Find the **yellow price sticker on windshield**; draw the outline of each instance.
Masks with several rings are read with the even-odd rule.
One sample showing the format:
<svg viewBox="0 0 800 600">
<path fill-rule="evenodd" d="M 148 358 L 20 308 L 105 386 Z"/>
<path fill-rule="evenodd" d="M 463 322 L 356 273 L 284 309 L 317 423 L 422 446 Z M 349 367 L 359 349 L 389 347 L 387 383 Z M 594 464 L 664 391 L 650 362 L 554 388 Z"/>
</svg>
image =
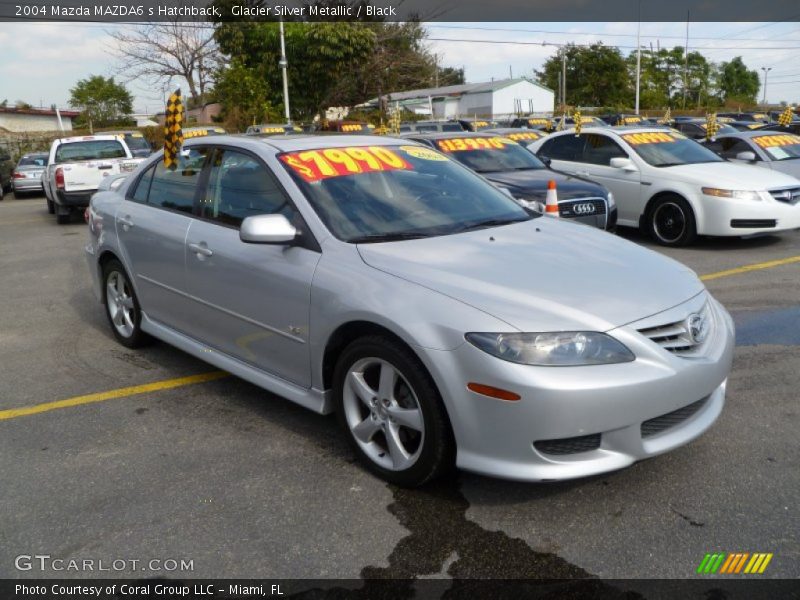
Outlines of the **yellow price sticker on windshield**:
<svg viewBox="0 0 800 600">
<path fill-rule="evenodd" d="M 637 145 L 663 143 L 674 143 L 680 138 L 674 134 L 670 133 L 655 132 L 651 133 L 640 133 L 628 134 L 621 136 L 625 141 L 632 145 Z"/>
<path fill-rule="evenodd" d="M 532 119 L 527 119 L 528 124 L 533 125 L 546 125 L 550 123 L 550 120 L 545 118 L 530 118 Z"/>
<path fill-rule="evenodd" d="M 311 183 L 330 178 L 358 174 L 395 170 L 412 169 L 410 164 L 389 148 L 380 146 L 363 147 L 328 148 L 288 153 L 279 156 L 280 160 L 288 166 L 305 181 Z"/>
<path fill-rule="evenodd" d="M 515 141 L 524 140 L 536 140 L 544 136 L 541 134 L 534 132 L 522 132 L 518 133 L 512 133 L 507 135 L 508 138 Z"/>
<path fill-rule="evenodd" d="M 482 137 L 466 137 L 462 138 L 453 138 L 436 140 L 436 143 L 440 150 L 447 152 L 474 151 L 475 150 L 501 150 L 510 145 L 517 145 L 513 140 L 501 137 L 492 137 L 488 138 Z"/>
<path fill-rule="evenodd" d="M 780 135 L 765 135 L 752 138 L 757 145 L 763 148 L 787 146 L 800 144 L 800 136 L 789 134 L 782 134 Z"/>
</svg>

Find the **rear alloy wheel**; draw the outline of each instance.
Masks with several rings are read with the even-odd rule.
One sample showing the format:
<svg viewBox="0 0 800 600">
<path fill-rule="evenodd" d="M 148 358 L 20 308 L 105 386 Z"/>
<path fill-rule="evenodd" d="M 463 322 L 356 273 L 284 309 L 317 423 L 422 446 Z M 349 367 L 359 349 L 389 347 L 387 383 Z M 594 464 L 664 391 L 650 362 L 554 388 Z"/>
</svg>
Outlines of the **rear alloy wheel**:
<svg viewBox="0 0 800 600">
<path fill-rule="evenodd" d="M 360 459 L 368 469 L 389 482 L 408 487 L 416 487 L 440 475 L 452 466 L 454 445 L 450 428 L 438 391 L 428 373 L 411 352 L 394 340 L 380 336 L 368 336 L 355 341 L 342 353 L 334 374 L 334 391 L 339 419 Z"/>
<path fill-rule="evenodd" d="M 650 232 L 655 241 L 664 246 L 684 246 L 693 242 L 697 236 L 695 219 L 691 207 L 686 200 L 678 196 L 669 196 L 659 199 L 650 210 L 648 222 Z"/>
<path fill-rule="evenodd" d="M 144 345 L 150 341 L 150 337 L 141 330 L 141 310 L 135 292 L 123 267 L 119 261 L 112 259 L 104 267 L 103 274 L 106 314 L 115 337 L 123 346 L 134 348 Z"/>
</svg>

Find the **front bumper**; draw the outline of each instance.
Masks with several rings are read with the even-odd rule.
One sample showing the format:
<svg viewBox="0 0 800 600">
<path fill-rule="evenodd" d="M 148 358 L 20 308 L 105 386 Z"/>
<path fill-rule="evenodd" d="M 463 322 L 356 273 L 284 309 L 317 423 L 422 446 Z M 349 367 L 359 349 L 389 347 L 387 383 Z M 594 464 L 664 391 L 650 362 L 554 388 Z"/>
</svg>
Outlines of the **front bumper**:
<svg viewBox="0 0 800 600">
<path fill-rule="evenodd" d="M 732 363 L 734 340 L 733 322 L 723 308 L 705 292 L 685 303 L 662 314 L 664 319 L 684 319 L 708 300 L 714 318 L 714 328 L 704 346 L 703 355 L 691 359 L 675 356 L 628 325 L 608 332 L 634 351 L 636 361 L 624 364 L 582 367 L 538 367 L 514 364 L 494 358 L 467 343 L 452 351 L 426 351 L 428 365 L 442 392 L 458 445 L 457 465 L 465 470 L 522 481 L 562 480 L 613 471 L 688 443 L 710 427 L 724 406 L 726 382 Z M 517 392 L 522 398 L 515 402 L 492 399 L 466 390 L 469 381 Z"/>
<path fill-rule="evenodd" d="M 705 235 L 720 236 L 741 236 L 800 229 L 800 203 L 792 204 L 775 200 L 742 200 L 702 195 L 703 219 L 698 224 L 698 233 Z"/>
</svg>

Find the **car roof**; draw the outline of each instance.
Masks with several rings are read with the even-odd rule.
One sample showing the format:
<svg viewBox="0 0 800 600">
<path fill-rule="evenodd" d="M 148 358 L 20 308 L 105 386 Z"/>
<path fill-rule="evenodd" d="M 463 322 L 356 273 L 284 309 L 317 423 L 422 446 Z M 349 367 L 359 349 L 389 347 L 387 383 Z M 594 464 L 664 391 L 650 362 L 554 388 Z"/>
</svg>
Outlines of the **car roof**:
<svg viewBox="0 0 800 600">
<path fill-rule="evenodd" d="M 732 137 L 744 139 L 749 139 L 755 137 L 774 135 L 781 135 L 792 134 L 792 131 L 765 130 L 761 129 L 753 129 L 755 130 L 739 131 L 735 133 L 729 133 L 718 135 L 717 138 L 726 137 Z"/>
<path fill-rule="evenodd" d="M 414 137 L 431 140 L 457 138 L 462 138 L 466 136 L 471 137 L 485 137 L 487 138 L 496 137 L 497 133 L 489 133 L 485 130 L 480 132 L 463 131 L 447 132 L 411 132 L 411 135 L 405 133 L 405 137 Z M 518 131 L 524 131 L 522 128 Z"/>
<path fill-rule="evenodd" d="M 185 146 L 203 145 L 209 143 L 242 147 L 255 149 L 264 145 L 271 147 L 280 152 L 288 152 L 309 150 L 334 147 L 361 146 L 386 146 L 402 144 L 408 144 L 409 142 L 399 138 L 370 135 L 295 135 L 257 136 L 241 136 L 225 134 L 222 135 L 188 139 Z"/>
</svg>

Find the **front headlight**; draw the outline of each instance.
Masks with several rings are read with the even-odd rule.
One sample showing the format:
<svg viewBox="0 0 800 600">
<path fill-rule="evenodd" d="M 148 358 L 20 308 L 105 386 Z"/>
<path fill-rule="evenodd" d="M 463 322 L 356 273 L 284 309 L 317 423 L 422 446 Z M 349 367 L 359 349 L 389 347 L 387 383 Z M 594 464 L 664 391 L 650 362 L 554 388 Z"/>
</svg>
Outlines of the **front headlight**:
<svg viewBox="0 0 800 600">
<path fill-rule="evenodd" d="M 706 195 L 725 198 L 730 198 L 742 200 L 750 200 L 759 201 L 763 199 L 759 193 L 755 191 L 735 190 L 721 189 L 717 188 L 703 187 L 701 192 Z"/>
<path fill-rule="evenodd" d="M 598 332 L 549 332 L 547 333 L 469 333 L 464 337 L 476 347 L 494 356 L 507 361 L 521 364 L 543 366 L 580 366 L 621 363 L 634 361 L 635 357 L 629 349 L 612 337 Z"/>
<path fill-rule="evenodd" d="M 612 192 L 609 192 L 607 197 L 609 210 L 610 209 L 616 207 L 614 196 Z"/>
</svg>

